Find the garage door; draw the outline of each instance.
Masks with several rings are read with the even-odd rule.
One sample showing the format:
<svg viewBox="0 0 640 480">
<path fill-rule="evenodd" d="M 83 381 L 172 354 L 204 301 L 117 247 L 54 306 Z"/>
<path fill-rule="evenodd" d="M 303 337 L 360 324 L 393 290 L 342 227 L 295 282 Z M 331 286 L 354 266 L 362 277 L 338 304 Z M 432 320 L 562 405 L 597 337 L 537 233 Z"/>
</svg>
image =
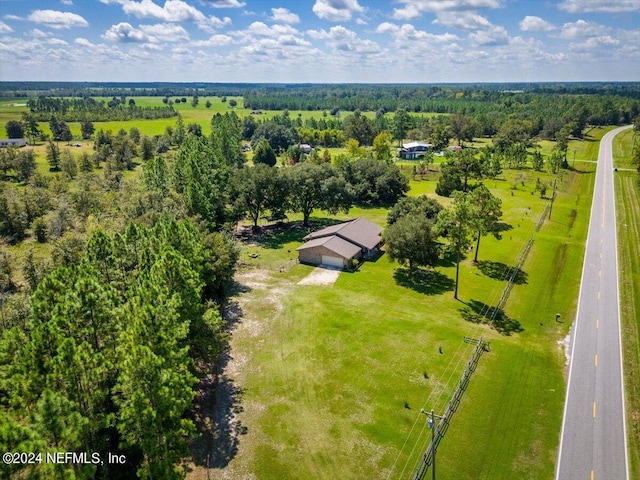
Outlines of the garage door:
<svg viewBox="0 0 640 480">
<path fill-rule="evenodd" d="M 337 257 L 322 255 L 322 264 L 327 266 L 331 266 L 339 268 L 343 268 L 343 260 L 341 257 Z"/>
</svg>

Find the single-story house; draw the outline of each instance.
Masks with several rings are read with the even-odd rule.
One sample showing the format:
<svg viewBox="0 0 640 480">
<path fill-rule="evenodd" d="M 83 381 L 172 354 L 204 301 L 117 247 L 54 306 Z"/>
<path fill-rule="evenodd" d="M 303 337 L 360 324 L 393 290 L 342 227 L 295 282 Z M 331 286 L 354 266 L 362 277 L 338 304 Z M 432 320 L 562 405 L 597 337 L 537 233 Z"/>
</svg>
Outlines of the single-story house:
<svg viewBox="0 0 640 480">
<path fill-rule="evenodd" d="M 23 147 L 27 145 L 26 141 L 23 139 L 0 139 L 0 148 L 11 147 L 9 146 L 19 147 Z"/>
<path fill-rule="evenodd" d="M 427 151 L 432 148 L 433 145 L 428 143 L 414 142 L 410 142 L 402 145 L 402 147 L 398 153 L 399 157 L 403 159 L 410 159 L 408 160 L 418 159 L 424 157 Z"/>
<path fill-rule="evenodd" d="M 329 266 L 341 268 L 352 268 L 355 260 L 370 258 L 377 253 L 383 242 L 381 235 L 383 229 L 377 225 L 361 217 L 351 221 L 327 227 L 309 234 L 302 239 L 306 242 L 297 248 L 300 263 Z"/>
</svg>

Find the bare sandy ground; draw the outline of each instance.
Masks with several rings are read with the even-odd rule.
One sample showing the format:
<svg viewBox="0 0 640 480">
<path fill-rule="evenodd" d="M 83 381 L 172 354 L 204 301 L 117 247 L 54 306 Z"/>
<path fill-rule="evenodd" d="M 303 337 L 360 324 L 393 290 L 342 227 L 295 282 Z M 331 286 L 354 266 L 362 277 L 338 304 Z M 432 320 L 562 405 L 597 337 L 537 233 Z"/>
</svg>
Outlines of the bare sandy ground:
<svg viewBox="0 0 640 480">
<path fill-rule="evenodd" d="M 300 285 L 321 285 L 332 286 L 337 280 L 342 270 L 325 267 L 316 267 L 310 274 L 297 283 Z"/>
</svg>

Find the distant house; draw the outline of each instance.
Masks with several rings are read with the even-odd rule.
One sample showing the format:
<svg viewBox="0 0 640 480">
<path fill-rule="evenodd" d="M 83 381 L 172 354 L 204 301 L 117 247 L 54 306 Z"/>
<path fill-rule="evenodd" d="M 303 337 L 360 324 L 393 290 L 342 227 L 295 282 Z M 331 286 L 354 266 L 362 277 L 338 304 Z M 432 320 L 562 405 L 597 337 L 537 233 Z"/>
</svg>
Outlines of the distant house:
<svg viewBox="0 0 640 480">
<path fill-rule="evenodd" d="M 305 154 L 309 154 L 310 153 L 312 149 L 311 145 L 307 144 L 300 144 L 299 146 L 303 151 Z"/>
<path fill-rule="evenodd" d="M 304 237 L 305 244 L 297 248 L 300 262 L 313 265 L 320 265 L 341 268 L 352 268 L 355 260 L 370 258 L 377 253 L 383 242 L 381 235 L 382 228 L 377 225 L 362 218 L 358 218 L 351 221 L 331 226 L 312 233 Z"/>
<path fill-rule="evenodd" d="M 23 147 L 27 145 L 26 141 L 23 139 L 0 139 L 0 148 L 3 148 L 12 146 L 19 147 Z"/>
<path fill-rule="evenodd" d="M 426 152 L 431 149 L 433 145 L 428 143 L 414 142 L 410 142 L 402 145 L 402 147 L 399 151 L 399 157 L 403 159 L 412 160 L 419 159 L 425 156 Z"/>
</svg>

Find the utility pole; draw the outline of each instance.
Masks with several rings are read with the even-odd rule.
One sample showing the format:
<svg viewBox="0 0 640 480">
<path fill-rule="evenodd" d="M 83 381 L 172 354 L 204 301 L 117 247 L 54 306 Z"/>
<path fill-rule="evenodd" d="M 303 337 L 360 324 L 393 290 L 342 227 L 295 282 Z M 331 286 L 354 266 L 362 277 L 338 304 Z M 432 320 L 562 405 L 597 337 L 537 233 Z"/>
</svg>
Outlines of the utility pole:
<svg viewBox="0 0 640 480">
<path fill-rule="evenodd" d="M 435 419 L 442 420 L 446 417 L 434 414 L 433 408 L 430 413 L 425 411 L 424 409 L 421 409 L 421 413 L 427 415 L 427 420 L 428 426 L 431 431 L 432 437 L 431 441 L 432 449 L 432 463 L 431 467 L 432 475 L 432 480 L 436 480 L 436 459 L 435 436 L 435 432 L 436 428 Z"/>
</svg>

